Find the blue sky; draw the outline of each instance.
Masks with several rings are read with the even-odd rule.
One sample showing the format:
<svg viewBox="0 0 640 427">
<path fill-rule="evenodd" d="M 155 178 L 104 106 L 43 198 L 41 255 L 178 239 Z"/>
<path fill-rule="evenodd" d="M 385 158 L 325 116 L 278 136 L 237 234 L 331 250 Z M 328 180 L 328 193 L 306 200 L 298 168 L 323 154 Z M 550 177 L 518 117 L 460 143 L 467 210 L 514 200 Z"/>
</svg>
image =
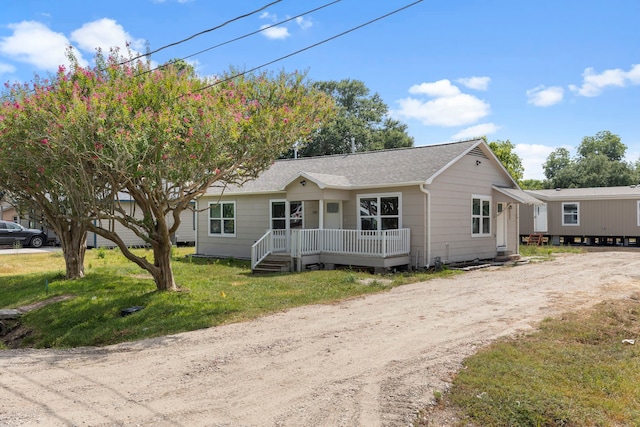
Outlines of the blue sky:
<svg viewBox="0 0 640 427">
<path fill-rule="evenodd" d="M 427 145 L 485 135 L 491 140 L 511 140 L 524 162 L 526 178 L 544 179 L 541 165 L 552 150 L 562 146 L 574 153 L 582 138 L 606 129 L 620 136 L 627 148 L 627 160 L 636 162 L 640 152 L 640 0 L 539 0 L 532 2 L 505 0 L 425 0 L 399 13 L 271 65 L 267 69 L 306 70 L 310 79 L 318 81 L 350 79 L 362 80 L 372 92 L 378 92 L 389 107 L 392 116 L 407 124 L 416 145 Z M 65 47 L 72 44 L 83 62 L 90 64 L 96 47 L 124 46 L 127 41 L 134 50 L 143 51 L 146 44 L 154 50 L 263 7 L 275 0 L 216 1 L 212 0 L 123 0 L 95 1 L 5 0 L 0 18 L 0 82 L 31 81 L 35 73 L 44 76 L 66 62 Z M 188 58 L 202 75 L 215 75 L 233 66 L 249 70 L 315 44 L 411 3 L 413 0 L 344 0 L 257 34 Z M 173 58 L 182 58 L 332 2 L 329 0 L 283 0 L 255 14 L 155 54 L 151 59 L 159 64 Z"/>
</svg>

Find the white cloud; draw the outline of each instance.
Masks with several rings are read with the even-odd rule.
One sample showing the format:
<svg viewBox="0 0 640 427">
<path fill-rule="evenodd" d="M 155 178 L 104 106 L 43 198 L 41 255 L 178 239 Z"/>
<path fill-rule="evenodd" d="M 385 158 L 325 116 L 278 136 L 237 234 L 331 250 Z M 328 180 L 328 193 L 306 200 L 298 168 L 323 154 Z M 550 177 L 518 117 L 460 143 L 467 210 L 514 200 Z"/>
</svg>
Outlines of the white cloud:
<svg viewBox="0 0 640 427">
<path fill-rule="evenodd" d="M 79 48 L 85 51 L 92 52 L 99 48 L 106 52 L 113 47 L 119 48 L 121 54 L 127 55 L 127 45 L 129 45 L 130 49 L 136 54 L 143 50 L 145 42 L 143 39 L 135 39 L 128 33 L 124 29 L 124 28 L 113 19 L 104 18 L 102 19 L 87 23 L 80 28 L 71 33 L 71 39 L 77 44 Z"/>
<path fill-rule="evenodd" d="M 16 68 L 13 65 L 4 63 L 0 63 L 0 75 L 5 74 L 7 74 L 15 72 Z"/>
<path fill-rule="evenodd" d="M 581 86 L 571 85 L 569 86 L 571 90 L 582 96 L 593 97 L 600 95 L 604 89 L 611 86 L 618 87 L 624 87 L 628 84 L 640 84 L 640 65 L 636 64 L 628 72 L 621 69 L 610 69 L 598 74 L 593 68 L 587 68 L 583 73 L 583 82 Z"/>
<path fill-rule="evenodd" d="M 260 33 L 264 36 L 270 39 L 284 39 L 290 36 L 288 28 L 283 26 L 278 26 L 267 28 L 270 25 L 263 25 L 260 27 L 263 31 Z M 276 14 L 272 14 L 267 12 L 263 12 L 260 16 L 260 19 L 266 19 L 271 21 L 275 23 L 278 19 Z"/>
<path fill-rule="evenodd" d="M 403 117 L 420 120 L 425 125 L 431 125 L 447 127 L 462 126 L 471 124 L 486 116 L 490 113 L 490 106 L 483 101 L 473 96 L 466 94 L 461 94 L 453 96 L 442 97 L 427 101 L 411 98 L 399 100 L 400 108 L 396 113 Z"/>
<path fill-rule="evenodd" d="M 515 144 L 515 151 L 522 160 L 522 162 L 524 169 L 524 179 L 535 179 L 542 180 L 546 179 L 542 166 L 546 161 L 550 153 L 558 147 L 547 146 L 539 144 Z"/>
<path fill-rule="evenodd" d="M 564 92 L 564 88 L 556 86 L 546 88 L 544 85 L 542 85 L 535 88 L 525 91 L 528 98 L 528 103 L 532 104 L 536 106 L 545 107 L 555 105 L 563 100 Z"/>
<path fill-rule="evenodd" d="M 627 78 L 629 79 L 632 84 L 640 84 L 640 64 L 635 64 L 627 74 Z"/>
<path fill-rule="evenodd" d="M 428 83 L 422 83 L 419 85 L 414 85 L 409 88 L 409 93 L 414 94 L 422 94 L 433 97 L 446 97 L 455 96 L 461 93 L 458 87 L 452 85 L 448 79 L 445 79 L 434 82 Z"/>
<path fill-rule="evenodd" d="M 474 76 L 474 77 L 465 78 L 461 78 L 457 80 L 457 82 L 471 89 L 477 90 L 486 91 L 491 80 L 490 77 L 483 76 L 483 77 Z"/>
<path fill-rule="evenodd" d="M 264 25 L 260 27 L 263 29 L 262 34 L 266 37 L 270 39 L 284 39 L 290 36 L 289 30 L 285 27 L 279 26 L 268 28 L 267 29 L 268 25 Z"/>
<path fill-rule="evenodd" d="M 458 87 L 454 85 L 447 79 L 434 82 L 428 82 L 411 86 L 409 92 L 414 95 L 425 95 L 434 99 L 426 100 L 415 97 L 410 97 L 398 100 L 400 108 L 391 112 L 394 117 L 416 119 L 428 126 L 440 126 L 444 127 L 467 126 L 475 123 L 490 113 L 490 105 L 475 96 L 462 93 Z"/>
<path fill-rule="evenodd" d="M 259 18 L 262 19 L 268 19 L 274 22 L 278 21 L 277 20 L 277 15 L 269 13 L 270 12 L 263 12 L 260 16 Z"/>
<path fill-rule="evenodd" d="M 311 27 L 313 24 L 311 20 L 312 19 L 306 19 L 303 17 L 297 17 L 295 20 L 298 25 L 299 25 L 301 29 L 305 30 Z"/>
<path fill-rule="evenodd" d="M 469 127 L 458 132 L 452 136 L 452 139 L 464 139 L 478 137 L 486 136 L 495 133 L 501 128 L 493 123 L 485 123 Z"/>
<path fill-rule="evenodd" d="M 16 24 L 9 24 L 8 28 L 13 30 L 13 35 L 0 38 L 0 53 L 4 54 L 19 61 L 30 64 L 42 70 L 55 71 L 59 65 L 69 65 L 69 61 L 66 57 L 66 49 L 70 46 L 70 42 L 65 35 L 53 31 L 43 24 L 35 21 L 23 21 Z M 74 53 L 80 65 L 84 66 L 88 65 L 87 61 L 83 59 L 79 52 L 75 51 Z"/>
</svg>

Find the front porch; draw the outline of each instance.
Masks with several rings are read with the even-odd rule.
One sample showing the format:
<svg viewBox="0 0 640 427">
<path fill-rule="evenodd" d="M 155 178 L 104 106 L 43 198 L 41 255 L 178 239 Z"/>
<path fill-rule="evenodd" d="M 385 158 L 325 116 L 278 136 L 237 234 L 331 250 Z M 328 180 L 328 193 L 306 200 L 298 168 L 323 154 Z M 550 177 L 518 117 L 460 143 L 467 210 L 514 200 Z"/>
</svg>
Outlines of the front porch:
<svg viewBox="0 0 640 427">
<path fill-rule="evenodd" d="M 345 265 L 371 267 L 378 269 L 382 269 L 411 264 L 410 251 L 410 229 L 376 231 L 360 230 L 325 229 L 296 229 L 292 230 L 269 230 L 262 238 L 255 242 L 251 249 L 251 267 L 253 272 L 259 269 L 260 264 L 273 254 L 289 255 L 292 269 L 298 271 L 303 271 L 310 265 L 322 265 L 326 268 L 330 268 L 336 265 Z"/>
</svg>

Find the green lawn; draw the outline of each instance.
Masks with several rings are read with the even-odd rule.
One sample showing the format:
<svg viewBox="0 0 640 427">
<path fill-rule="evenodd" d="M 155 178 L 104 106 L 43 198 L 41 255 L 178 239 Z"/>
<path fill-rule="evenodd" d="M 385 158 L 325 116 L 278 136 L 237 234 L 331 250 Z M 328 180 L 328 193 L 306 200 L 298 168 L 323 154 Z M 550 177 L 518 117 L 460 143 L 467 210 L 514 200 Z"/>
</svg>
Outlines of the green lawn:
<svg viewBox="0 0 640 427">
<path fill-rule="evenodd" d="M 442 396 L 440 405 L 447 405 L 460 416 L 460 426 L 609 426 L 640 426 L 640 349 L 637 340 L 640 334 L 640 300 L 607 301 L 589 310 L 568 314 L 556 319 L 546 319 L 540 326 L 540 331 L 533 334 L 508 338 L 495 343 L 466 360 L 465 367 L 458 374 L 449 393 Z M 637 341 L 632 345 L 622 342 L 631 338 Z"/>
<path fill-rule="evenodd" d="M 297 306 L 319 303 L 329 303 L 370 293 L 385 291 L 397 285 L 453 274 L 446 270 L 437 274 L 420 273 L 377 276 L 362 272 L 344 270 L 262 275 L 251 275 L 248 262 L 233 260 L 218 260 L 189 257 L 194 248 L 177 248 L 174 252 L 173 270 L 181 292 L 157 292 L 150 276 L 123 256 L 119 250 L 88 250 L 85 263 L 86 276 L 80 280 L 64 280 L 64 260 L 61 253 L 35 254 L 13 254 L 0 256 L 0 308 L 15 308 L 54 297 L 68 295 L 74 298 L 52 304 L 25 314 L 21 319 L 23 331 L 29 332 L 20 342 L 20 346 L 61 348 L 94 345 L 98 346 L 192 330 L 251 319 L 266 314 Z M 141 305 L 144 309 L 129 316 L 121 317 L 121 309 Z M 142 249 L 137 252 L 152 259 L 152 252 Z M 371 279 L 366 286 L 358 279 Z"/>
</svg>

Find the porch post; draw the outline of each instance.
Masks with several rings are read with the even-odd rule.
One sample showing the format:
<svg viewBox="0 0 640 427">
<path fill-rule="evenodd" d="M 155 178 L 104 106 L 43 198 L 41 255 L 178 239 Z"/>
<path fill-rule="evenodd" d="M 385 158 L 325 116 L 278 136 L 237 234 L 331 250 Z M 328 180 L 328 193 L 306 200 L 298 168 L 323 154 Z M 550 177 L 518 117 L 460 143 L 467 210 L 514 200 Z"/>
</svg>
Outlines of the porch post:
<svg viewBox="0 0 640 427">
<path fill-rule="evenodd" d="M 324 229 L 324 216 L 325 212 L 324 207 L 324 201 L 325 200 L 321 199 L 319 201 L 319 229 Z"/>
<path fill-rule="evenodd" d="M 383 233 L 382 238 L 382 257 L 385 258 L 386 258 L 387 248 L 387 232 L 386 230 L 381 233 Z"/>
</svg>

